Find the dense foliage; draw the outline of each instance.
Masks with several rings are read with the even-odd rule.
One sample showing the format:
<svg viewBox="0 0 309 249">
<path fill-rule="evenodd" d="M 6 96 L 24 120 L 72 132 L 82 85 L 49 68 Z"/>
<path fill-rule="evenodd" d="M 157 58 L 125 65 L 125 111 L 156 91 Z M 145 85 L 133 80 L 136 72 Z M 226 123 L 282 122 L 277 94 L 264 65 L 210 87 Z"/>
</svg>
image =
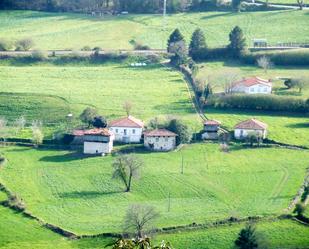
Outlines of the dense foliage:
<svg viewBox="0 0 309 249">
<path fill-rule="evenodd" d="M 212 106 L 216 108 L 234 108 L 248 110 L 254 110 L 275 111 L 279 111 L 298 112 L 303 113 L 309 111 L 309 108 L 305 100 L 300 98 L 279 96 L 271 95 L 257 95 L 235 94 L 219 96 L 213 96 L 208 99 L 207 105 Z"/>
<path fill-rule="evenodd" d="M 189 55 L 195 60 L 205 59 L 207 55 L 207 46 L 205 38 L 203 31 L 199 28 L 197 28 L 192 35 L 191 40 L 189 47 Z"/>
</svg>

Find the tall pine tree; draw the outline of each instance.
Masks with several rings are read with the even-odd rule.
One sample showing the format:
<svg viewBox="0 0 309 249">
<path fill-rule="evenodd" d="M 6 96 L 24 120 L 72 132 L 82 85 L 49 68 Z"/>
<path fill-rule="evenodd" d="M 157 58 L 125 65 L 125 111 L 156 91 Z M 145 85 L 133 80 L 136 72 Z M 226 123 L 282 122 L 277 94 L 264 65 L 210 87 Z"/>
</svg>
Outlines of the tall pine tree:
<svg viewBox="0 0 309 249">
<path fill-rule="evenodd" d="M 199 59 L 201 59 L 205 57 L 207 46 L 205 38 L 203 31 L 199 28 L 197 28 L 192 35 L 191 40 L 189 47 L 189 54 L 194 60 Z"/>
<path fill-rule="evenodd" d="M 243 32 L 240 27 L 236 26 L 231 32 L 229 35 L 230 45 L 229 43 L 228 48 L 231 54 L 234 58 L 239 58 L 244 51 L 246 46 L 246 41 Z"/>
<path fill-rule="evenodd" d="M 253 249 L 258 248 L 258 244 L 256 235 L 256 231 L 254 225 L 250 224 L 248 224 L 245 228 L 241 230 L 237 239 L 235 242 L 235 244 L 238 248 L 243 249 Z"/>
</svg>

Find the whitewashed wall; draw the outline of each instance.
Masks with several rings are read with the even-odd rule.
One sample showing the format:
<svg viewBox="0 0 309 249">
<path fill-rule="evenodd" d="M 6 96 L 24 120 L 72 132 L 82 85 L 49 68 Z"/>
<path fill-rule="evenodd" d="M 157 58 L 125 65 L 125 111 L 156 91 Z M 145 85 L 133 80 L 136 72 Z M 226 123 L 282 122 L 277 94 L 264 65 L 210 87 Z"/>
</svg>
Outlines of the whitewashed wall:
<svg viewBox="0 0 309 249">
<path fill-rule="evenodd" d="M 110 127 L 109 130 L 114 133 L 115 137 L 115 141 L 117 141 L 127 143 L 139 143 L 142 137 L 143 128 L 134 128 L 116 127 Z M 126 129 L 126 134 L 125 132 Z"/>
</svg>

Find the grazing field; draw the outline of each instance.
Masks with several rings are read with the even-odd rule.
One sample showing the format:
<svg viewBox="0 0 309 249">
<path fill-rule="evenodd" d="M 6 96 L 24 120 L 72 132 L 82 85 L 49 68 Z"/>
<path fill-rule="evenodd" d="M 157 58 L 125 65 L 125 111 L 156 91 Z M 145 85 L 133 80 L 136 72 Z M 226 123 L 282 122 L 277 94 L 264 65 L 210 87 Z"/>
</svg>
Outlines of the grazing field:
<svg viewBox="0 0 309 249">
<path fill-rule="evenodd" d="M 188 232 L 180 232 L 176 234 L 160 235 L 157 238 L 157 242 L 163 239 L 166 241 L 170 241 L 175 248 L 200 249 L 219 249 L 217 248 L 231 249 L 235 248 L 234 243 L 240 230 L 244 227 L 244 223 L 240 225 L 236 225 L 216 228 L 212 228 L 205 230 L 200 230 Z M 258 233 L 262 239 L 262 244 L 267 246 L 273 249 L 278 248 L 291 248 L 289 249 L 298 248 L 307 248 L 309 243 L 309 229 L 305 226 L 292 221 L 282 220 L 284 221 L 266 222 L 259 222 L 256 227 Z"/>
<path fill-rule="evenodd" d="M 8 147 L 1 150 L 9 160 L 0 173 L 0 181 L 25 200 L 28 211 L 46 221 L 79 234 L 94 234 L 102 232 L 121 232 L 122 220 L 129 203 L 146 203 L 154 206 L 162 214 L 155 225 L 159 227 L 187 224 L 194 222 L 201 223 L 234 216 L 239 217 L 257 215 L 282 214 L 302 183 L 309 156 L 309 152 L 280 149 L 243 149 L 236 146 L 232 148 L 230 153 L 220 153 L 218 144 L 197 144 L 188 146 L 177 152 L 163 153 L 137 153 L 137 156 L 143 160 L 145 165 L 142 171 L 142 177 L 139 182 L 133 182 L 133 190 L 129 193 L 124 193 L 121 183 L 111 179 L 113 155 L 102 158 L 82 158 L 77 154 L 66 151 L 40 150 L 17 147 Z M 171 208 L 168 212 L 168 197 L 169 192 L 171 196 Z M 184 159 L 184 174 L 181 174 L 181 167 L 182 155 Z"/>
<path fill-rule="evenodd" d="M 273 67 L 266 72 L 262 69 L 256 66 L 250 66 L 242 64 L 236 61 L 217 61 L 198 64 L 200 69 L 197 78 L 207 80 L 212 84 L 214 92 L 220 92 L 224 91 L 224 78 L 227 77 L 235 78 L 235 80 L 240 79 L 243 77 L 248 77 L 257 76 L 266 79 L 271 79 L 273 82 L 273 90 L 276 95 L 296 96 L 305 98 L 309 98 L 309 88 L 303 89 L 302 93 L 299 93 L 298 89 L 290 89 L 288 90 L 284 84 L 284 81 L 278 78 L 308 77 L 309 77 L 309 72 L 308 68 L 304 67 L 282 67 L 274 65 Z"/>
<path fill-rule="evenodd" d="M 268 124 L 268 138 L 272 139 L 278 142 L 285 143 L 293 145 L 305 146 L 309 147 L 309 116 L 302 114 L 297 115 L 289 114 L 283 114 L 275 112 L 253 111 L 226 110 L 212 109 L 210 108 L 205 110 L 205 113 L 207 117 L 212 119 L 216 119 L 222 122 L 223 126 L 229 129 L 229 130 L 233 130 L 234 126 L 241 121 L 251 118 L 256 118 Z"/>
<path fill-rule="evenodd" d="M 72 112 L 76 120 L 82 110 L 88 106 L 97 108 L 100 114 L 109 118 L 113 118 L 125 115 L 123 108 L 123 102 L 130 101 L 133 105 L 132 114 L 146 121 L 160 115 L 179 115 L 184 116 L 188 123 L 200 125 L 194 111 L 186 85 L 182 78 L 181 74 L 169 68 L 157 65 L 150 66 L 143 68 L 135 68 L 129 67 L 125 64 L 106 64 L 99 66 L 87 65 L 56 66 L 49 64 L 44 64 L 33 66 L 0 66 L 0 83 L 1 87 L 0 102 L 0 115 L 13 122 L 17 118 L 23 114 L 30 124 L 33 119 L 43 120 L 45 125 L 51 126 L 55 129 L 59 128 L 59 123 L 64 121 L 68 113 Z M 53 129 L 50 128 L 47 135 L 51 135 Z M 7 101 L 8 97 L 12 101 Z"/>
<path fill-rule="evenodd" d="M 239 25 L 244 31 L 249 45 L 253 38 L 266 38 L 270 43 L 285 42 L 308 42 L 308 38 L 309 28 L 307 24 L 309 20 L 308 11 L 290 10 L 286 11 L 256 12 L 233 13 L 231 12 L 218 12 L 192 13 L 169 15 L 167 19 L 167 28 L 163 31 L 162 24 L 162 15 L 132 15 L 112 17 L 108 16 L 104 18 L 92 17 L 82 14 L 56 13 L 51 13 L 24 11 L 4 11 L 0 12 L 0 37 L 14 40 L 26 37 L 32 37 L 36 44 L 36 48 L 43 49 L 78 49 L 87 45 L 91 47 L 99 46 L 106 49 L 131 49 L 133 45 L 129 44 L 132 39 L 148 45 L 152 48 L 165 48 L 168 35 L 177 27 L 183 32 L 188 42 L 193 31 L 196 27 L 200 27 L 205 31 L 207 42 L 210 46 L 220 46 L 228 44 L 228 35 L 234 26 Z"/>
</svg>

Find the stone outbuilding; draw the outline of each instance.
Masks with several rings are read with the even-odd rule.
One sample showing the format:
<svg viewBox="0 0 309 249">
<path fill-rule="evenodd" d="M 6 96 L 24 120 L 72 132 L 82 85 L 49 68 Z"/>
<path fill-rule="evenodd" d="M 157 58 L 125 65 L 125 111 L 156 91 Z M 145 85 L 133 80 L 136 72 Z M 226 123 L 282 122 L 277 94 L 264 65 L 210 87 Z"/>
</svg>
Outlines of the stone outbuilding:
<svg viewBox="0 0 309 249">
<path fill-rule="evenodd" d="M 147 149 L 155 151 L 170 151 L 175 149 L 176 147 L 176 140 L 177 134 L 165 129 L 154 129 L 156 130 L 146 131 L 144 133 L 144 145 Z"/>
<path fill-rule="evenodd" d="M 218 139 L 218 132 L 220 128 L 221 122 L 220 122 L 216 120 L 206 120 L 204 123 L 204 127 L 202 135 L 202 139 L 207 140 L 214 140 Z"/>
</svg>

